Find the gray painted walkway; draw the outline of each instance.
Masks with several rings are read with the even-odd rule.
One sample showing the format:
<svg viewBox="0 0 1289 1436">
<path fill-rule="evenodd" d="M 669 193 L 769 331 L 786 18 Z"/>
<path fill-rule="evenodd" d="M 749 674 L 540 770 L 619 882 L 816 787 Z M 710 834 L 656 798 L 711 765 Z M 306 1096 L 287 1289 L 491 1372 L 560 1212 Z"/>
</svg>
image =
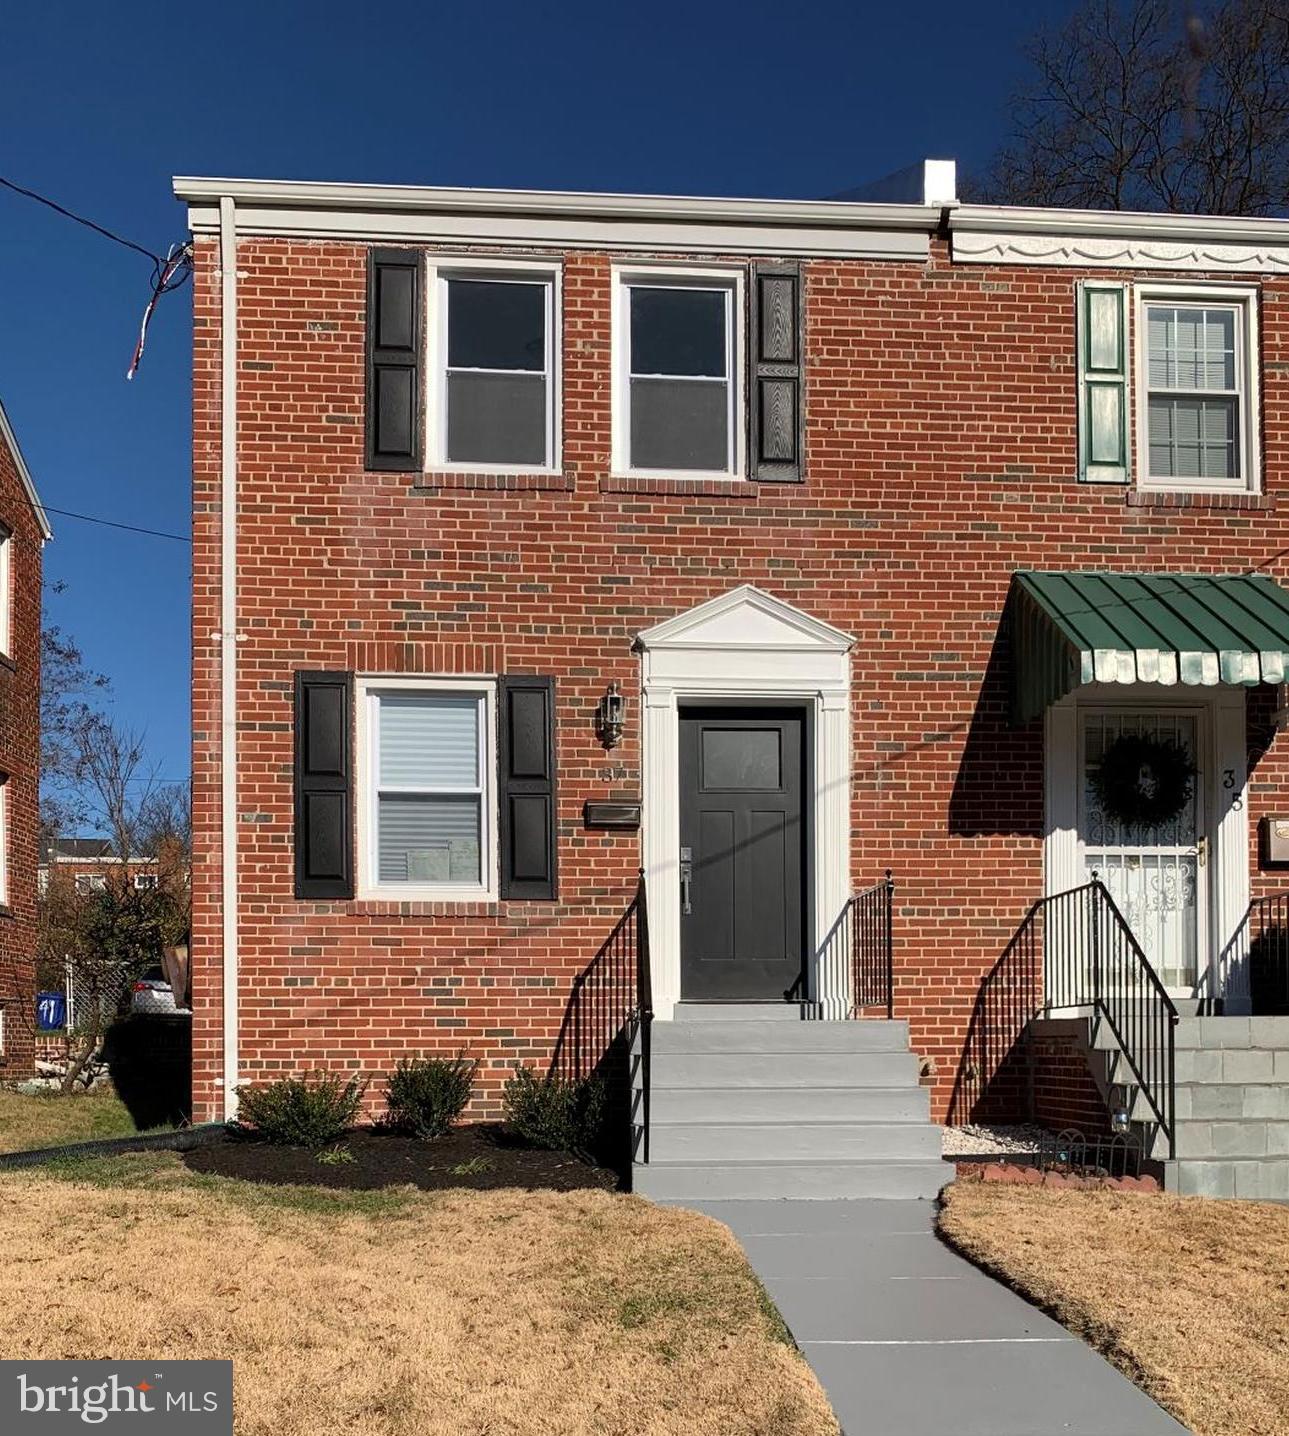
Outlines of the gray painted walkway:
<svg viewBox="0 0 1289 1436">
<path fill-rule="evenodd" d="M 1080 1340 L 942 1244 L 933 1232 L 935 1205 L 925 1201 L 723 1201 L 684 1203 L 730 1225 L 826 1391 L 847 1436 L 1184 1436 L 1185 1429 Z"/>
</svg>

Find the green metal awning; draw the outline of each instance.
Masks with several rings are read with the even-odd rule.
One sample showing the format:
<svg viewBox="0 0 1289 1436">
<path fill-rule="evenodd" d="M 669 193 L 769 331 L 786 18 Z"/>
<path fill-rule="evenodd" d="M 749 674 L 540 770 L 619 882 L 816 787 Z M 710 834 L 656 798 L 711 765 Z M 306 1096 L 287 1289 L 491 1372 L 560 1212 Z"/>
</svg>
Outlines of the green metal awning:
<svg viewBox="0 0 1289 1436">
<path fill-rule="evenodd" d="M 1289 670 L 1289 591 L 1260 573 L 1223 575 L 1070 571 L 1019 571 L 1014 574 L 1006 608 L 1010 624 L 1013 722 L 1026 722 L 1075 689 L 1089 683 L 1145 683 L 1194 685 L 1283 683 Z"/>
</svg>

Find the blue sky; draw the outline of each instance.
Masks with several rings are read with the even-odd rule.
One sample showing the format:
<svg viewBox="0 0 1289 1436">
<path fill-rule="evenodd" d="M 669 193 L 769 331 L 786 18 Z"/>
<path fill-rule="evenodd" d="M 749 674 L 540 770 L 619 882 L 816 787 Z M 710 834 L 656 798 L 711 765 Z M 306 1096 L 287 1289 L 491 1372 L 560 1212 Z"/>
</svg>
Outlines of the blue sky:
<svg viewBox="0 0 1289 1436">
<path fill-rule="evenodd" d="M 1006 126 L 1006 97 L 1024 73 L 1019 44 L 1034 25 L 1066 15 L 1068 2 L 880 5 L 802 0 L 787 9 L 757 0 L 725 4 L 482 4 L 236 3 L 202 11 L 56 0 L 7 6 L 0 57 L 0 171 L 156 251 L 186 236 L 185 214 L 169 193 L 173 174 L 768 196 L 822 196 L 879 176 L 926 155 L 955 157 L 967 168 L 984 164 Z M 153 323 L 142 370 L 132 384 L 123 377 L 148 291 L 149 263 L 25 200 L 0 191 L 0 391 L 43 497 L 50 506 L 179 533 L 189 532 L 190 310 L 186 291 L 162 300 Z M 90 664 L 112 678 L 117 718 L 145 732 L 163 777 L 189 773 L 189 551 L 186 546 L 54 516 L 45 577 L 66 590 L 48 599 L 48 615 L 78 639 Z"/>
</svg>

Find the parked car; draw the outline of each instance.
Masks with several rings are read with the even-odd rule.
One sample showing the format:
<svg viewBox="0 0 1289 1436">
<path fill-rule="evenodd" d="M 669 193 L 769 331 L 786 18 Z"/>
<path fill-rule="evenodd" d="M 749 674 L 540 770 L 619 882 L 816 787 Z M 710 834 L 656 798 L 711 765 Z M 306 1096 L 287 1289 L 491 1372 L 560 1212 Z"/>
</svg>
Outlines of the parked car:
<svg viewBox="0 0 1289 1436">
<path fill-rule="evenodd" d="M 134 983 L 131 995 L 130 1010 L 132 1014 L 146 1014 L 151 1015 L 180 1013 L 189 1011 L 177 1003 L 171 986 L 161 966 L 157 965 L 150 968 Z"/>
</svg>

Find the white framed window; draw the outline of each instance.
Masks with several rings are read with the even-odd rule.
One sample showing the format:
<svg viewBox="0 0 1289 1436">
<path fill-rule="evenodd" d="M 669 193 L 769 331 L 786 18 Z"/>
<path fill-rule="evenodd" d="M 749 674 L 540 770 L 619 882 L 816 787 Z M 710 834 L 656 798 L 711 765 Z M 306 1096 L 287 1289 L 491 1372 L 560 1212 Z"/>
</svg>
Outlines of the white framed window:
<svg viewBox="0 0 1289 1436">
<path fill-rule="evenodd" d="M 105 891 L 107 884 L 106 877 L 102 874 L 83 873 L 75 875 L 74 884 L 76 893 L 80 895 L 86 895 L 92 892 L 98 892 Z"/>
<path fill-rule="evenodd" d="M 1259 491 L 1260 483 L 1257 317 L 1257 290 L 1211 286 L 1143 285 L 1135 286 L 1137 463 L 1140 484 L 1147 488 L 1198 491 Z"/>
<path fill-rule="evenodd" d="M 622 475 L 701 477 L 740 477 L 744 476 L 743 279 L 742 270 L 615 266 L 613 272 L 613 470 Z"/>
<path fill-rule="evenodd" d="M 358 864 L 360 896 L 428 900 L 493 900 L 497 895 L 497 813 L 495 684 L 484 679 L 358 678 Z"/>
<path fill-rule="evenodd" d="M 427 467 L 438 470 L 540 473 L 560 470 L 560 265 L 464 258 L 431 265 L 427 276 L 428 322 Z"/>
<path fill-rule="evenodd" d="M 12 657 L 13 561 L 13 539 L 11 530 L 0 524 L 0 656 Z"/>
<path fill-rule="evenodd" d="M 136 890 L 152 890 L 158 887 L 158 878 L 156 874 L 137 873 L 133 877 L 133 885 Z"/>
</svg>

